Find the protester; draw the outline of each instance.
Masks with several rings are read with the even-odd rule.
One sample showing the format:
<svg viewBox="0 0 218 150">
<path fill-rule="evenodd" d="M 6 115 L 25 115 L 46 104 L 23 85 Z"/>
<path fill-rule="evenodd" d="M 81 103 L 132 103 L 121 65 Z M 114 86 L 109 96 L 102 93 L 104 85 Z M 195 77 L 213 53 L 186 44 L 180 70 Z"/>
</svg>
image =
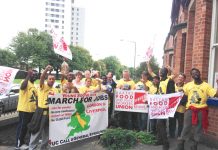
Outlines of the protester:
<svg viewBox="0 0 218 150">
<path fill-rule="evenodd" d="M 159 92 L 160 77 L 156 76 L 155 77 L 154 75 L 152 84 L 149 88 L 149 92 L 148 90 L 149 94 L 158 94 Z M 150 119 L 151 130 L 151 134 L 157 135 L 156 134 L 156 130 L 157 132 L 156 127 L 157 123 L 157 119 Z"/>
<path fill-rule="evenodd" d="M 82 79 L 82 81 L 85 85 L 86 79 L 91 79 L 91 86 L 95 86 L 94 87 L 98 86 L 98 81 L 95 79 L 91 78 L 91 72 L 88 70 L 87 70 L 84 72 L 85 78 Z"/>
<path fill-rule="evenodd" d="M 76 77 L 73 81 L 73 85 L 78 89 L 84 85 L 82 81 L 81 82 L 82 78 L 82 74 L 79 70 L 75 75 Z"/>
<path fill-rule="evenodd" d="M 86 80 L 85 78 L 85 85 L 78 89 L 79 91 L 79 93 L 84 94 L 84 93 L 93 92 L 97 92 L 101 90 L 100 86 L 101 87 L 99 84 L 99 86 L 95 86 L 97 87 L 91 85 L 92 83 L 92 79 L 91 78 L 87 78 Z M 99 83 L 100 84 L 100 81 Z"/>
<path fill-rule="evenodd" d="M 128 70 L 124 70 L 123 73 L 123 78 L 120 80 L 119 81 L 117 85 L 117 89 L 128 90 L 134 90 L 135 88 L 135 82 L 130 78 L 130 74 Z M 130 130 L 134 129 L 133 128 L 133 113 L 131 112 L 120 112 L 120 123 L 121 127 L 125 127 Z"/>
<path fill-rule="evenodd" d="M 72 81 L 73 81 L 74 76 L 72 72 L 69 72 L 67 76 L 67 82 L 63 84 L 62 91 L 64 93 L 79 93 L 78 89 L 75 87 Z"/>
<path fill-rule="evenodd" d="M 181 134 L 183 127 L 184 118 L 185 106 L 187 98 L 187 96 L 183 96 L 182 100 L 181 100 L 179 105 L 175 113 L 175 116 L 176 120 L 173 121 L 175 121 L 174 123 L 176 127 L 176 121 L 177 119 L 178 125 L 178 133 L 177 135 L 178 139 L 181 135 Z M 177 81 L 175 85 L 176 91 L 177 92 L 178 92 L 182 91 L 185 84 L 186 75 L 184 73 L 180 73 L 177 78 Z"/>
<path fill-rule="evenodd" d="M 194 81 L 192 81 L 186 84 L 183 89 L 184 90 L 184 94 L 188 97 L 188 100 L 186 106 L 186 111 L 184 115 L 184 126 L 181 134 L 181 138 L 178 141 L 177 150 L 184 150 L 184 144 L 185 140 L 188 140 L 191 135 L 194 137 L 194 142 L 192 146 L 191 147 L 192 150 L 197 150 L 198 144 L 203 132 L 206 132 L 208 127 L 208 106 L 206 102 L 208 97 L 218 97 L 218 89 L 216 90 L 212 88 L 209 84 L 203 81 L 202 81 L 200 72 L 197 68 L 193 68 L 190 73 Z M 194 127 L 194 133 L 191 132 Z M 218 86 L 218 79 L 217 81 L 216 80 Z"/>
<path fill-rule="evenodd" d="M 160 69 L 159 72 L 160 79 L 161 79 L 159 87 L 159 94 L 166 94 L 175 93 L 175 84 L 173 80 L 168 78 L 168 76 L 167 78 L 168 72 L 167 68 L 164 67 Z M 169 143 L 167 138 L 166 125 L 166 119 L 158 119 L 157 122 L 157 144 L 163 144 L 163 150 L 168 150 L 169 148 Z M 174 118 L 169 118 L 169 126 L 170 132 L 171 134 L 171 129 L 172 129 L 176 127 L 172 127 L 172 123 L 171 123 Z"/>
<path fill-rule="evenodd" d="M 149 76 L 149 74 L 147 72 L 143 71 L 141 75 L 141 80 L 135 85 L 135 89 L 137 90 L 141 90 L 148 91 L 150 87 L 152 84 L 152 82 L 148 80 Z M 144 131 L 147 127 L 148 113 L 137 113 L 137 123 L 136 121 L 137 130 L 142 131 Z"/>
<path fill-rule="evenodd" d="M 49 126 L 49 118 L 48 101 L 48 97 L 49 95 L 53 95 L 56 93 L 58 93 L 57 89 L 53 88 L 53 85 L 55 81 L 55 77 L 53 75 L 49 74 L 47 79 L 47 83 L 46 84 L 44 83 L 47 73 L 47 72 L 52 70 L 52 66 L 48 65 L 43 72 L 40 78 L 40 86 L 38 92 L 38 108 L 43 110 L 40 126 L 40 128 L 36 133 L 32 133 L 31 136 L 29 146 L 29 150 L 33 150 L 37 148 L 37 144 L 38 144 L 40 137 L 42 140 L 40 147 L 41 150 L 47 150 L 49 137 L 48 138 Z"/>
<path fill-rule="evenodd" d="M 25 143 L 25 137 L 28 130 L 27 124 L 31 121 L 34 111 L 35 113 L 36 108 L 37 96 L 37 92 L 36 88 L 34 84 L 34 81 L 37 79 L 38 75 L 37 71 L 33 70 L 29 70 L 27 75 L 24 81 L 22 81 L 20 88 L 19 94 L 19 98 L 17 108 L 17 110 L 19 114 L 19 120 L 17 128 L 16 137 L 16 148 L 14 149 L 27 149 L 28 147 Z"/>
</svg>

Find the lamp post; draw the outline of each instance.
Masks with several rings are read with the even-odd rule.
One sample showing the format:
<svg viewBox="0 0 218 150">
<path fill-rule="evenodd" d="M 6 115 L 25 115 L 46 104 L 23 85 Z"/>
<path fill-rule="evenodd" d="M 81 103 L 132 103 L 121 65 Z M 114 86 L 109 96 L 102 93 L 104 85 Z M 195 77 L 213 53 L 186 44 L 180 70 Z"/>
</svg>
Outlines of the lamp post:
<svg viewBox="0 0 218 150">
<path fill-rule="evenodd" d="M 131 41 L 122 39 L 119 41 L 121 41 L 125 42 L 123 41 L 127 42 L 135 44 L 134 45 L 134 75 L 133 76 L 135 80 L 136 72 L 136 65 L 135 67 L 136 61 L 136 42 L 135 41 Z"/>
</svg>

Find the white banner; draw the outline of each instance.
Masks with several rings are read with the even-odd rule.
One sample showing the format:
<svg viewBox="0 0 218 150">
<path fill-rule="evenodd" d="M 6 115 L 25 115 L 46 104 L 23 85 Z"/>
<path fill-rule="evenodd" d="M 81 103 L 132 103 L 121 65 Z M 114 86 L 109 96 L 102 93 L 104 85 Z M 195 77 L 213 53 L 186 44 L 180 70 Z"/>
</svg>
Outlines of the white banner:
<svg viewBox="0 0 218 150">
<path fill-rule="evenodd" d="M 150 93 L 148 97 L 149 111 L 149 115 L 150 119 L 165 119 L 169 117 L 174 117 L 175 112 L 178 106 L 183 95 L 183 93 L 179 92 L 177 93 L 170 94 L 156 95 L 150 95 Z"/>
<path fill-rule="evenodd" d="M 13 81 L 18 71 L 18 69 L 16 69 L 8 67 L 0 66 L 0 95 L 5 94 L 7 93 L 13 83 Z"/>
<path fill-rule="evenodd" d="M 52 28 L 50 32 L 53 39 L 53 44 L 54 52 L 62 56 L 71 60 L 72 60 L 72 53 L 65 41 L 64 38 L 59 35 L 55 32 L 53 28 Z"/>
<path fill-rule="evenodd" d="M 99 93 L 79 94 L 75 93 L 73 94 L 59 94 L 49 97 L 48 101 L 49 103 L 49 142 L 52 147 L 80 140 L 101 134 L 107 128 L 108 124 L 108 95 L 104 93 Z"/>
<path fill-rule="evenodd" d="M 116 90 L 115 95 L 115 111 L 124 111 L 137 112 L 148 113 L 147 97 L 147 93 L 145 91 L 137 90 Z"/>
</svg>

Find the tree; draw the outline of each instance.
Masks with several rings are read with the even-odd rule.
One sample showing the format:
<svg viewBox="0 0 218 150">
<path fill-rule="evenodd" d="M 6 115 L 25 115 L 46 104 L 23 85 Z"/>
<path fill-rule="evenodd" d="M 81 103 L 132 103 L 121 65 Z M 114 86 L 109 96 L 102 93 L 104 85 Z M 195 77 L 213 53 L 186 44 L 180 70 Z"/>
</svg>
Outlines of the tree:
<svg viewBox="0 0 218 150">
<path fill-rule="evenodd" d="M 93 60 L 91 55 L 90 55 L 89 51 L 83 48 L 77 46 L 75 47 L 71 45 L 70 44 L 70 48 L 73 54 L 73 58 L 72 61 L 68 61 L 68 63 L 71 69 L 74 70 L 79 70 L 84 71 L 88 69 L 91 69 L 93 64 Z"/>
<path fill-rule="evenodd" d="M 148 72 L 147 67 L 147 66 L 146 62 L 142 62 L 138 68 L 136 68 L 136 75 L 137 79 L 140 79 L 142 71 L 143 72 L 144 71 Z M 158 72 L 160 68 L 159 69 L 159 64 L 157 62 L 156 58 L 153 56 L 150 61 L 150 65 L 154 73 L 158 75 Z"/>
<path fill-rule="evenodd" d="M 39 30 L 30 28 L 27 32 L 28 33 L 23 32 L 19 32 L 17 36 L 13 39 L 11 45 L 10 43 L 11 48 L 16 55 L 17 60 L 20 65 L 24 63 L 26 64 L 26 70 L 30 67 L 39 68 L 39 73 L 41 70 L 41 68 L 46 66 L 49 64 L 53 66 L 56 71 L 56 75 L 58 75 L 58 71 L 60 67 L 61 61 L 62 63 L 61 57 L 54 53 L 53 49 L 53 45 L 52 38 L 48 33 L 44 32 L 40 32 Z"/>
<path fill-rule="evenodd" d="M 110 56 L 105 58 L 104 57 L 103 62 L 104 62 L 106 66 L 107 72 L 113 72 L 119 80 L 119 78 L 120 78 L 122 74 L 121 73 L 120 71 L 122 70 L 122 66 L 119 60 L 116 56 Z"/>
<path fill-rule="evenodd" d="M 8 50 L 0 49 L 0 65 L 4 66 L 13 67 L 16 65 L 16 60 L 15 62 L 16 58 L 16 55 L 10 51 Z"/>
<path fill-rule="evenodd" d="M 106 75 L 107 73 L 106 65 L 105 64 L 102 60 L 97 60 L 99 61 L 94 61 L 93 65 L 93 69 L 96 70 L 100 71 L 101 75 Z"/>
</svg>

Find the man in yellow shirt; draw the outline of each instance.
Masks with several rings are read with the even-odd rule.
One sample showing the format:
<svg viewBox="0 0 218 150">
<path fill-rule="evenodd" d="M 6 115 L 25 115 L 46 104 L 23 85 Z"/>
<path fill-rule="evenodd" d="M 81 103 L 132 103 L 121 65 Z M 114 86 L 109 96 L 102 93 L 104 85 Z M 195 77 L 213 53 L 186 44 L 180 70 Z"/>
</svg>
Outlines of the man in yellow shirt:
<svg viewBox="0 0 218 150">
<path fill-rule="evenodd" d="M 25 141 L 24 141 L 28 128 L 27 126 L 28 124 L 31 120 L 34 112 L 35 112 L 36 108 L 37 95 L 37 91 L 34 84 L 34 81 L 37 79 L 38 75 L 37 71 L 31 70 L 29 70 L 27 75 L 24 81 L 22 81 L 19 93 L 19 98 L 18 103 L 17 110 L 19 113 L 19 120 L 17 128 L 16 137 L 16 148 L 14 149 L 27 149 L 28 147 L 25 143 Z"/>
<path fill-rule="evenodd" d="M 194 81 L 192 81 L 186 84 L 183 89 L 184 91 L 184 95 L 188 96 L 188 100 L 186 106 L 186 111 L 184 115 L 184 127 L 181 134 L 181 138 L 178 141 L 177 150 L 184 150 L 184 144 L 185 140 L 189 139 L 192 133 L 194 137 L 194 143 L 191 147 L 192 150 L 197 150 L 197 146 L 199 142 L 200 138 L 202 134 L 202 131 L 206 131 L 208 126 L 208 107 L 206 102 L 208 97 L 218 97 L 218 90 L 213 89 L 209 84 L 203 81 L 202 81 L 199 70 L 195 68 L 193 68 L 190 73 Z M 191 132 L 193 128 L 194 126 L 194 133 Z M 218 85 L 218 80 L 217 83 Z"/>
<path fill-rule="evenodd" d="M 40 78 L 40 87 L 38 91 L 38 107 L 42 109 L 43 109 L 43 115 L 42 117 L 39 131 L 35 133 L 32 133 L 31 136 L 29 146 L 29 150 L 31 150 L 36 149 L 38 142 L 41 137 L 42 141 L 42 142 L 40 146 L 40 149 L 47 149 L 48 143 L 48 136 L 49 126 L 48 101 L 48 96 L 51 95 L 58 93 L 58 91 L 55 87 L 54 89 L 53 87 L 55 80 L 55 76 L 50 74 L 48 75 L 47 79 L 47 83 L 44 83 L 47 73 L 47 72 L 52 70 L 52 66 L 48 65 L 43 72 Z"/>
<path fill-rule="evenodd" d="M 143 71 L 141 75 L 141 80 L 136 84 L 135 89 L 137 90 L 141 90 L 148 91 L 152 84 L 152 82 L 148 80 L 149 76 L 149 74 L 147 72 Z M 148 113 L 137 113 L 137 130 L 142 131 L 144 131 L 146 128 L 148 116 Z"/>
<path fill-rule="evenodd" d="M 78 89 L 74 86 L 73 82 L 72 82 L 74 78 L 74 76 L 72 72 L 69 72 L 67 76 L 67 81 L 66 82 L 62 84 L 62 93 L 79 93 Z"/>
<path fill-rule="evenodd" d="M 117 85 L 117 89 L 128 90 L 134 90 L 135 88 L 135 82 L 130 78 L 130 74 L 128 70 L 124 70 L 123 73 L 123 78 L 119 80 Z M 119 123 L 121 127 L 124 127 L 130 130 L 134 129 L 133 128 L 133 113 L 131 112 L 126 112 L 122 111 L 121 113 L 120 111 L 120 115 L 119 117 L 120 123 Z"/>
<path fill-rule="evenodd" d="M 168 73 L 168 69 L 164 67 L 159 70 L 159 74 L 161 81 L 160 79 L 159 90 L 159 94 L 166 94 L 175 93 L 175 84 L 173 80 L 167 77 Z M 163 150 L 169 150 L 169 144 L 167 136 L 166 128 L 166 124 L 167 120 L 165 119 L 158 119 L 157 122 L 157 144 L 163 144 Z M 175 124 L 172 123 L 175 118 L 174 117 L 170 117 L 169 120 L 169 130 L 170 136 L 173 136 L 174 131 L 176 127 Z"/>
</svg>

